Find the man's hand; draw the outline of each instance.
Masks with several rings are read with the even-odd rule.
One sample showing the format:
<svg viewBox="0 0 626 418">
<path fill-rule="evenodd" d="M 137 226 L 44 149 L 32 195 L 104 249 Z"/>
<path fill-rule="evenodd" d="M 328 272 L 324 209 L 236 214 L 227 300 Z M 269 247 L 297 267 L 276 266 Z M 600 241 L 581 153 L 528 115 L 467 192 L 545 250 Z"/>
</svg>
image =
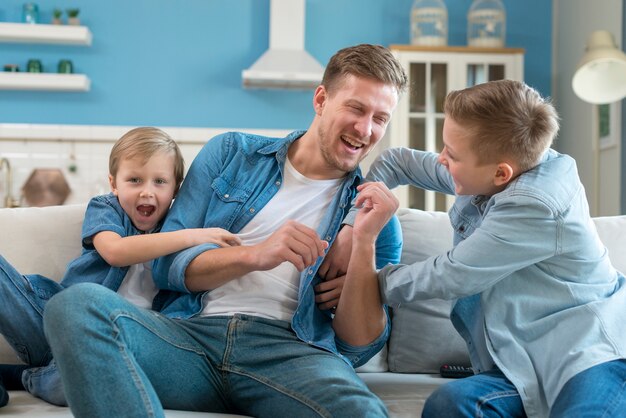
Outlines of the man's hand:
<svg viewBox="0 0 626 418">
<path fill-rule="evenodd" d="M 339 302 L 346 275 L 342 275 L 333 279 L 326 279 L 315 287 L 316 297 L 315 295 L 315 300 L 319 308 L 323 310 L 336 308 Z"/>
<path fill-rule="evenodd" d="M 256 270 L 269 270 L 276 267 L 286 261 L 290 262 L 296 267 L 298 271 L 302 271 L 315 263 L 318 257 L 324 256 L 325 251 L 328 247 L 328 242 L 320 239 L 315 230 L 295 221 L 288 221 L 271 235 L 268 239 L 256 245 L 252 246 L 254 260 L 256 265 Z"/>
<path fill-rule="evenodd" d="M 327 309 L 336 308 L 342 289 L 349 262 L 352 249 L 352 227 L 349 225 L 345 225 L 340 231 L 319 268 L 318 274 L 324 281 L 315 287 L 316 297 L 316 301 L 320 309 Z"/>
</svg>

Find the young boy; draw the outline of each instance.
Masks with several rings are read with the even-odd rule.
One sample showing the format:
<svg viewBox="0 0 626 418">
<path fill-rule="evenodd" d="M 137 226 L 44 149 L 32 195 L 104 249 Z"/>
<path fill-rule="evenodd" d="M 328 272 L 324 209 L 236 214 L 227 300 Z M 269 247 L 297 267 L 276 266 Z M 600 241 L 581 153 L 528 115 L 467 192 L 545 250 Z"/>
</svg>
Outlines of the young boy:
<svg viewBox="0 0 626 418">
<path fill-rule="evenodd" d="M 444 106 L 443 151 L 439 154 L 406 149 L 391 149 L 384 152 L 372 166 L 367 180 L 384 182 L 391 188 L 405 184 L 457 195 L 449 214 L 454 231 L 454 248 L 447 253 L 410 265 L 387 266 L 378 273 L 383 302 L 392 306 L 422 299 L 439 298 L 456 300 L 451 315 L 452 322 L 466 341 L 476 375 L 441 387 L 426 401 L 423 417 L 457 417 L 478 416 L 537 417 L 622 416 L 626 404 L 623 388 L 626 381 L 626 324 L 623 315 L 626 299 L 625 277 L 613 267 L 590 217 L 584 189 L 578 177 L 575 160 L 549 148 L 558 131 L 558 116 L 552 105 L 531 88 L 520 82 L 506 80 L 487 83 L 449 93 Z"/>
<path fill-rule="evenodd" d="M 212 242 L 221 246 L 239 245 L 239 238 L 220 228 L 201 228 L 157 233 L 183 179 L 184 162 L 178 146 L 166 133 L 156 128 L 143 127 L 131 130 L 118 140 L 111 150 L 109 165 L 109 180 L 112 192 L 106 195 L 93 197 L 86 210 L 82 230 L 83 253 L 70 263 L 60 284 L 38 275 L 22 276 L 0 255 L 0 289 L 3 299 L 0 309 L 0 331 L 14 348 L 23 362 L 32 367 L 23 372 L 22 381 L 29 392 L 54 404 L 65 405 L 65 399 L 59 377 L 43 332 L 42 315 L 47 300 L 62 289 L 79 282 L 98 283 L 115 291 L 137 306 L 159 309 L 168 295 L 158 294 L 151 275 L 152 259 L 190 247 Z M 0 405 L 6 404 L 8 397 L 4 388 L 0 385 Z"/>
</svg>

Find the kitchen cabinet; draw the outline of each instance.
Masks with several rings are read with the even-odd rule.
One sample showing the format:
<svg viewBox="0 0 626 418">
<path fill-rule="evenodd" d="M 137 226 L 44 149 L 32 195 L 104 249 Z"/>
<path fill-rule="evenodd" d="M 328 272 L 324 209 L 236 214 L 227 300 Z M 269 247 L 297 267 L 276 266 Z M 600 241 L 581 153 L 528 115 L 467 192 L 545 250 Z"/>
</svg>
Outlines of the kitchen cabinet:
<svg viewBox="0 0 626 418">
<path fill-rule="evenodd" d="M 89 29 L 83 26 L 13 23 L 0 22 L 0 42 L 11 43 L 54 44 L 90 46 L 92 41 L 92 35 Z M 90 79 L 84 74 L 58 74 L 54 73 L 2 72 L 0 76 L 0 89 L 9 90 L 73 91 L 88 91 L 90 87 Z"/>
<path fill-rule="evenodd" d="M 517 48 L 438 47 L 428 47 L 408 45 L 392 45 L 390 48 L 404 68 L 409 78 L 409 88 L 400 99 L 389 129 L 389 146 L 394 147 L 408 147 L 416 149 L 438 152 L 442 150 L 443 104 L 448 92 L 461 89 L 484 82 L 503 79 L 523 80 L 523 66 L 524 50 Z M 430 191 L 426 191 L 410 186 L 403 186 L 394 190 L 401 206 L 425 210 L 448 210 L 454 201 L 454 197 Z"/>
</svg>

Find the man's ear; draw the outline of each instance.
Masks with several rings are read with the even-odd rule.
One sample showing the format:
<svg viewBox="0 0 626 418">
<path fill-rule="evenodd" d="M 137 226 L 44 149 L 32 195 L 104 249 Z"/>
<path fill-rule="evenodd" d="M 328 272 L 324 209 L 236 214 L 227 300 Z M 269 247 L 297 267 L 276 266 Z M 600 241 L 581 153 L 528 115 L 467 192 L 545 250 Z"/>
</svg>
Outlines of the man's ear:
<svg viewBox="0 0 626 418">
<path fill-rule="evenodd" d="M 327 97 L 327 91 L 323 85 L 319 85 L 316 89 L 313 98 L 313 104 L 315 112 L 320 117 Z"/>
<path fill-rule="evenodd" d="M 115 178 L 110 174 L 109 173 L 108 180 L 109 178 L 109 183 L 111 188 L 111 192 L 116 196 L 118 194 L 115 182 Z"/>
<path fill-rule="evenodd" d="M 502 186 L 508 184 L 514 177 L 515 171 L 513 167 L 510 163 L 506 162 L 502 162 L 497 165 L 496 170 L 494 177 L 494 186 Z"/>
</svg>

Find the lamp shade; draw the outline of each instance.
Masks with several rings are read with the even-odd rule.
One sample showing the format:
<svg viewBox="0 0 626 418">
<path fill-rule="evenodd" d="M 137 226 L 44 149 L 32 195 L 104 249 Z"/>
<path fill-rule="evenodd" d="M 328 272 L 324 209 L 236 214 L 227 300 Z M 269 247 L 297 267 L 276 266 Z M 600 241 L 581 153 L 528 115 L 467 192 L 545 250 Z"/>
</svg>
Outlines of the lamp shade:
<svg viewBox="0 0 626 418">
<path fill-rule="evenodd" d="M 614 102 L 626 97 L 626 54 L 617 47 L 611 33 L 607 31 L 595 31 L 589 37 L 585 54 L 579 63 L 572 80 L 572 86 L 576 95 L 584 101 L 595 104 L 602 104 Z"/>
</svg>

